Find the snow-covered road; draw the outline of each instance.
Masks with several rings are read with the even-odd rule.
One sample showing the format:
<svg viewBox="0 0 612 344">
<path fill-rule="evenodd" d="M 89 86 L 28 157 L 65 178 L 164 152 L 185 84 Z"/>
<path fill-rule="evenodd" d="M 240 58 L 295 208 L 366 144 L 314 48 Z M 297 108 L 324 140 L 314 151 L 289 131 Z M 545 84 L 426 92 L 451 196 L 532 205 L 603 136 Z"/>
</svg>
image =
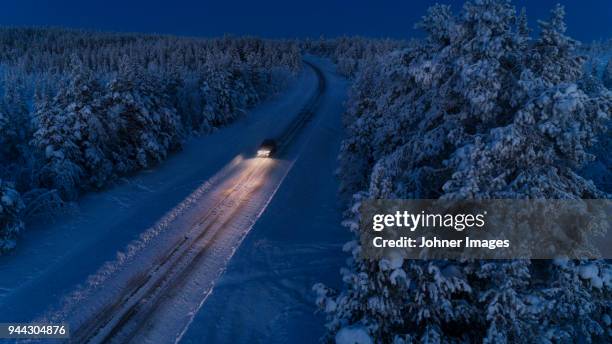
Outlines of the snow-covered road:
<svg viewBox="0 0 612 344">
<path fill-rule="evenodd" d="M 344 85 L 330 74 L 330 65 L 317 60 L 318 65 L 325 65 L 333 86 L 323 97 L 322 114 L 316 113 L 315 124 L 308 126 L 289 147 L 280 159 L 253 159 L 253 153 L 263 138 L 278 136 L 291 120 L 316 96 L 318 79 L 310 68 L 306 68 L 288 91 L 254 109 L 246 118 L 209 136 L 191 140 L 181 152 L 156 169 L 130 179 L 109 191 L 87 196 L 80 201 L 78 211 L 52 224 L 42 223 L 31 227 L 18 250 L 10 256 L 0 258 L 0 321 L 27 321 L 37 319 L 70 321 L 74 341 L 111 339 L 117 342 L 169 341 L 179 338 L 198 310 L 244 237 L 264 210 L 285 176 L 313 137 L 325 137 L 326 133 L 321 133 L 321 121 L 332 120 L 336 142 L 339 137 L 339 118 Z M 336 187 L 331 172 L 321 184 L 329 202 L 334 203 Z M 327 158 L 336 154 L 339 141 L 318 152 Z M 332 227 L 339 227 L 339 207 L 333 207 L 327 211 L 334 215 Z M 304 199 L 308 199 L 313 190 L 299 190 L 305 192 Z M 329 158 L 325 160 L 322 170 L 329 169 Z M 310 165 L 304 172 L 314 176 L 312 169 Z M 205 306 L 199 314 L 207 312 Z"/>
<path fill-rule="evenodd" d="M 317 61 L 326 76 L 328 88 L 320 106 L 316 121 L 304 135 L 299 157 L 272 200 L 232 259 L 223 275 L 181 339 L 180 344 L 215 343 L 317 343 L 324 332 L 324 318 L 319 314 L 315 314 L 314 294 L 311 289 L 316 282 L 324 282 L 327 286 L 340 287 L 339 271 L 347 257 L 340 247 L 350 239 L 350 233 L 340 225 L 343 207 L 337 197 L 338 183 L 334 175 L 337 165 L 337 156 L 342 136 L 341 114 L 346 93 L 347 81 L 335 74 L 333 66 L 323 61 Z"/>
<path fill-rule="evenodd" d="M 105 281 L 92 290 L 86 290 L 85 298 L 72 300 L 57 316 L 69 323 L 73 329 L 72 340 L 77 343 L 92 342 L 138 343 L 149 342 L 171 342 L 180 335 L 210 290 L 238 246 L 280 184 L 291 164 L 283 160 L 238 157 L 218 174 L 204 192 L 197 191 L 193 196 L 196 201 L 178 216 L 171 215 L 161 222 L 167 223 L 165 230 L 156 234 L 134 254 L 125 253 L 131 257 L 113 263 L 122 265 L 109 276 L 104 273 L 99 277 Z M 79 291 L 79 298 L 83 296 Z"/>
</svg>

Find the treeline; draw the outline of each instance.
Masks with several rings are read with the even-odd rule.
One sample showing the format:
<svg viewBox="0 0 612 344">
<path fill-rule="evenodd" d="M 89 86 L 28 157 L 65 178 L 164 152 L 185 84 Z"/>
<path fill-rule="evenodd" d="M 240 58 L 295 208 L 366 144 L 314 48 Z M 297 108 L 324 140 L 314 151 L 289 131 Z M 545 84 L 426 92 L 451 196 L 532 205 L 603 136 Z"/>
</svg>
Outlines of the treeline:
<svg viewBox="0 0 612 344">
<path fill-rule="evenodd" d="M 355 36 L 357 37 L 321 38 L 316 40 L 308 39 L 302 41 L 302 49 L 307 52 L 320 56 L 328 57 L 336 65 L 336 69 L 339 74 L 349 78 L 353 77 L 363 64 L 372 63 L 377 57 L 406 46 L 410 43 L 399 40 L 365 38 Z"/>
<path fill-rule="evenodd" d="M 595 159 L 592 149 L 606 133 L 612 108 L 612 92 L 602 84 L 602 80 L 585 71 L 585 58 L 578 53 L 578 42 L 567 36 L 563 7 L 554 7 L 549 20 L 539 22 L 538 36 L 532 36 L 525 11 L 518 12 L 505 0 L 468 0 L 457 13 L 445 5 L 432 6 L 419 24 L 427 37 L 406 47 L 371 60 L 364 59 L 354 78 L 345 113 L 346 136 L 341 147 L 339 172 L 344 193 L 355 194 L 344 224 L 358 234 L 360 201 L 367 199 L 573 199 L 606 198 L 611 196 L 580 174 L 580 169 Z M 400 256 L 376 261 L 363 258 L 361 243 L 357 239 L 344 246 L 351 258 L 342 272 L 343 290 L 334 290 L 320 284 L 316 285 L 319 306 L 327 315 L 327 341 L 370 343 L 567 343 L 578 341 L 593 343 L 612 342 L 612 266 L 604 260 L 576 261 L 559 259 L 554 261 L 509 260 L 499 261 L 473 260 L 462 261 L 406 260 Z M 599 153 L 609 156 L 609 149 Z"/>
<path fill-rule="evenodd" d="M 182 139 L 193 133 L 205 133 L 232 121 L 267 95 L 280 89 L 302 67 L 299 47 L 295 42 L 240 38 L 203 39 L 145 35 L 101 33 L 56 29 L 0 29 L 0 74 L 2 78 L 2 95 L 0 102 L 0 252 L 12 248 L 24 219 L 45 212 L 53 211 L 66 201 L 74 200 L 83 192 L 103 188 L 119 177 L 153 166 L 166 158 L 169 153 L 180 148 Z"/>
</svg>

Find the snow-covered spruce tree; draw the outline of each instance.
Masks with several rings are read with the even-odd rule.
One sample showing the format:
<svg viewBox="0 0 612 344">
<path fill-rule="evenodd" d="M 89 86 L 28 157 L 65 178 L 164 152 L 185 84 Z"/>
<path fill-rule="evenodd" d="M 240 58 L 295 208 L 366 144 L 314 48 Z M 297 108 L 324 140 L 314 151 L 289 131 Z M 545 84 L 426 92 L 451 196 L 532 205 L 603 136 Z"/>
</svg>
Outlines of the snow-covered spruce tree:
<svg viewBox="0 0 612 344">
<path fill-rule="evenodd" d="M 582 73 L 582 59 L 576 56 L 576 42 L 565 35 L 562 7 L 555 7 L 550 21 L 540 22 L 541 32 L 537 39 L 530 38 L 524 15 L 518 17 L 513 7 L 505 0 L 476 0 L 466 2 L 460 14 L 454 15 L 448 6 L 434 5 L 419 24 L 428 37 L 415 46 L 392 54 L 360 71 L 349 97 L 345 119 L 348 137 L 342 144 L 340 176 L 349 192 L 359 191 L 346 224 L 355 231 L 359 222 L 358 206 L 361 199 L 411 198 L 478 199 L 513 198 L 550 198 L 573 199 L 606 197 L 594 184 L 578 175 L 577 169 L 593 158 L 588 149 L 603 130 L 612 105 L 611 92 L 588 94 L 577 85 Z M 562 268 L 550 262 L 510 261 L 406 261 L 399 259 L 372 261 L 362 258 L 360 245 L 356 241 L 344 247 L 352 254 L 348 266 L 342 273 L 346 288 L 339 293 L 317 284 L 318 302 L 328 315 L 328 340 L 346 338 L 346 333 L 367 333 L 371 342 L 420 343 L 486 342 L 491 343 L 569 342 L 576 336 L 587 342 L 610 342 L 610 300 L 612 287 L 606 262 L 575 262 Z M 580 272 L 591 264 L 598 265 L 594 278 Z"/>
<path fill-rule="evenodd" d="M 4 159 L 2 158 L 13 160 L 18 156 L 23 148 L 24 143 L 27 144 L 27 137 L 29 133 L 30 127 L 29 111 L 25 101 L 24 91 L 22 88 L 23 81 L 17 76 L 10 73 L 6 73 L 3 87 L 4 93 L 0 105 L 0 139 L 2 143 L 0 147 L 0 160 Z"/>
<path fill-rule="evenodd" d="M 17 235 L 23 228 L 23 223 L 20 216 L 24 206 L 20 196 L 18 192 L 14 190 L 13 186 L 0 178 L 0 253 L 10 250 L 15 246 L 15 240 Z"/>
<path fill-rule="evenodd" d="M 587 343 L 608 343 L 612 337 L 612 268 L 608 262 L 598 261 L 579 262 L 564 260 L 555 260 L 550 269 L 550 274 L 547 286 L 543 289 L 540 298 L 545 301 L 536 303 L 540 307 L 544 307 L 541 311 L 545 315 L 540 318 L 540 329 L 548 343 L 575 343 L 579 338 Z"/>
<path fill-rule="evenodd" d="M 260 68 L 256 68 L 245 64 L 233 64 L 219 65 L 218 61 L 207 65 L 202 73 L 191 73 L 184 78 L 183 86 L 179 88 L 178 110 L 180 109 L 181 119 L 186 131 L 207 132 L 214 128 L 229 124 L 240 115 L 245 113 L 248 108 L 254 105 L 264 96 L 272 91 L 275 87 L 270 75 Z M 288 76 L 290 71 L 285 71 Z"/>
<path fill-rule="evenodd" d="M 37 130 L 34 134 L 33 143 L 44 152 L 45 162 L 39 173 L 40 186 L 51 189 L 57 189 L 65 199 L 75 199 L 80 190 L 103 187 L 112 172 L 112 165 L 105 155 L 106 145 L 108 141 L 107 130 L 104 125 L 105 121 L 100 103 L 101 95 L 101 88 L 97 81 L 85 67 L 78 58 L 74 57 L 71 62 L 72 70 L 68 84 L 59 90 L 58 94 L 50 101 L 44 101 L 37 105 L 36 118 Z"/>
<path fill-rule="evenodd" d="M 602 80 L 604 84 L 608 89 L 612 89 L 612 59 L 610 59 L 607 63 L 604 70 L 602 78 Z"/>
<path fill-rule="evenodd" d="M 227 124 L 231 122 L 241 115 L 245 113 L 247 107 L 252 105 L 258 100 L 259 96 L 254 89 L 252 82 L 256 80 L 249 80 L 245 78 L 245 72 L 238 67 L 233 66 L 228 62 L 218 61 L 208 67 L 202 78 L 200 87 L 203 102 L 202 117 L 210 127 L 219 127 Z"/>
<path fill-rule="evenodd" d="M 408 70 L 400 67 L 410 51 L 393 52 L 383 58 L 374 58 L 363 62 L 363 66 L 357 75 L 355 83 L 349 91 L 349 100 L 343 121 L 347 131 L 346 139 L 342 143 L 340 158 L 341 188 L 342 193 L 350 193 L 367 187 L 372 168 L 376 160 L 383 155 L 393 152 L 395 148 L 405 141 L 405 136 L 396 134 L 396 132 L 409 129 L 409 121 L 402 109 L 409 104 L 403 104 L 408 99 L 396 96 L 407 93 L 407 87 L 411 86 L 406 83 Z M 399 114 L 394 118 L 389 118 L 390 111 Z"/>
<path fill-rule="evenodd" d="M 551 83 L 556 84 L 562 82 L 572 82 L 577 80 L 581 75 L 584 58 L 575 54 L 578 42 L 565 35 L 566 27 L 564 20 L 565 12 L 563 6 L 557 4 L 555 8 L 551 11 L 551 17 L 549 21 L 539 21 L 541 33 L 532 50 L 529 55 L 531 63 L 529 65 L 530 69 L 536 73 L 539 77 Z"/>
<path fill-rule="evenodd" d="M 122 174 L 149 167 L 163 160 L 171 150 L 177 148 L 179 144 L 180 123 L 176 111 L 165 95 L 160 90 L 164 88 L 157 83 L 153 77 L 125 56 L 121 61 L 120 68 L 116 77 L 109 82 L 102 104 L 105 110 L 110 128 L 111 142 L 110 148 L 113 165 L 117 173 Z"/>
<path fill-rule="evenodd" d="M 28 184 L 27 177 L 31 163 L 31 151 L 28 144 L 32 133 L 30 113 L 26 103 L 23 87 L 24 82 L 21 76 L 9 71 L 5 76 L 3 88 L 4 94 L 0 102 L 0 178 L 12 178 L 12 180 L 21 185 Z"/>
</svg>

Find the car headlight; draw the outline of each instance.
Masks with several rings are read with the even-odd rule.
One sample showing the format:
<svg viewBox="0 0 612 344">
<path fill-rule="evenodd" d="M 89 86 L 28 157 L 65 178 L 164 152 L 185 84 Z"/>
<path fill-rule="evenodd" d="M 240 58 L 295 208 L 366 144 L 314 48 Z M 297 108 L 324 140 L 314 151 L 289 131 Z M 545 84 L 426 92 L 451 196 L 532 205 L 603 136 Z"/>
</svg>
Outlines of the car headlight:
<svg viewBox="0 0 612 344">
<path fill-rule="evenodd" d="M 268 157 L 270 154 L 270 150 L 261 149 L 257 151 L 257 156 L 260 157 Z"/>
</svg>

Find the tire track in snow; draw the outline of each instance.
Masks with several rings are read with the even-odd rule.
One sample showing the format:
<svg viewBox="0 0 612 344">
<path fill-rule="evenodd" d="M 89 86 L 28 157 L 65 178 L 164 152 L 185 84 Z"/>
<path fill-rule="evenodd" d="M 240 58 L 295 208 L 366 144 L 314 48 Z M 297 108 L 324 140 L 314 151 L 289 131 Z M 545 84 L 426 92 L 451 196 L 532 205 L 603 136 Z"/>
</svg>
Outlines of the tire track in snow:
<svg viewBox="0 0 612 344">
<path fill-rule="evenodd" d="M 208 213 L 198 219 L 196 224 L 192 228 L 206 224 L 195 238 L 184 237 L 181 242 L 160 258 L 146 276 L 138 276 L 128 284 L 125 289 L 111 306 L 105 308 L 102 312 L 94 314 L 85 324 L 81 325 L 73 337 L 74 342 L 86 342 L 90 339 L 96 339 L 110 325 L 109 333 L 103 336 L 102 343 L 118 332 L 137 311 L 141 301 L 148 297 L 153 297 L 160 288 L 167 287 L 168 280 L 173 276 L 181 263 L 185 264 L 184 260 L 188 260 L 199 242 L 209 237 L 211 233 L 209 229 L 221 218 L 219 212 L 228 207 L 225 203 L 244 186 L 245 181 L 249 179 L 256 170 L 259 162 L 255 162 L 256 166 L 246 171 L 246 175 L 240 175 L 239 179 L 226 195 L 213 206 Z M 212 218 L 212 223 L 205 223 Z M 213 243 L 206 243 L 204 248 Z"/>
</svg>

